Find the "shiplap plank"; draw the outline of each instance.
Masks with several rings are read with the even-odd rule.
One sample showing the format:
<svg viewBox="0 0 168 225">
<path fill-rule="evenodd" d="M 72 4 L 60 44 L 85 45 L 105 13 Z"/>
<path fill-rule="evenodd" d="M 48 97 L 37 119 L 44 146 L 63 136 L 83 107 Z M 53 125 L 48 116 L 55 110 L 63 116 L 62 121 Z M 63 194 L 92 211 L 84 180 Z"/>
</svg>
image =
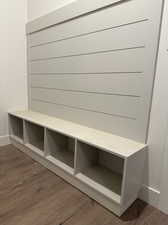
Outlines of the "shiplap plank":
<svg viewBox="0 0 168 225">
<path fill-rule="evenodd" d="M 113 29 L 107 30 L 100 32 L 92 33 L 86 36 L 79 36 L 75 38 L 71 39 L 67 39 L 59 42 L 54 42 L 44 45 L 37 46 L 30 49 L 29 60 L 43 59 L 48 58 L 65 56 L 69 55 L 84 54 L 102 51 L 116 50 L 120 49 L 140 47 L 145 46 L 147 39 L 148 35 L 144 31 L 148 27 L 146 23 L 139 23 L 137 24 L 132 24 L 132 26 L 125 26 L 118 29 Z M 137 37 L 137 33 L 139 34 Z"/>
<path fill-rule="evenodd" d="M 139 125 L 137 120 L 133 120 L 121 117 L 112 116 L 103 114 L 104 113 L 98 113 L 90 111 L 86 111 L 78 109 L 72 108 L 68 108 L 65 106 L 59 106 L 55 104 L 50 104 L 50 103 L 31 100 L 31 110 L 60 118 L 71 121 L 100 130 L 102 130 L 122 137 L 131 138 L 134 136 L 134 140 L 137 140 L 142 143 L 145 137 L 145 133 L 141 132 L 141 129 L 138 129 Z M 135 130 L 137 130 L 136 134 Z"/>
<path fill-rule="evenodd" d="M 126 25 L 130 23 L 134 23 L 140 21 L 148 20 L 148 15 L 147 10 L 149 9 L 145 7 L 144 0 L 137 0 L 135 1 L 127 1 L 120 5 L 115 5 L 115 7 L 110 7 L 88 15 L 83 17 L 80 17 L 74 20 L 69 21 L 60 25 L 51 27 L 47 29 L 32 34 L 28 36 L 29 40 L 29 45 L 34 46 L 42 43 L 54 41 L 74 36 L 81 35 L 87 33 L 94 32 L 99 30 L 106 29 L 114 27 Z M 58 13 L 61 11 L 57 9 Z M 38 25 L 36 28 L 38 29 Z M 88 3 L 91 4 L 91 2 Z M 55 20 L 52 21 L 55 22 Z"/>
<path fill-rule="evenodd" d="M 115 94 L 128 95 L 141 96 L 143 93 L 143 83 L 144 79 L 143 74 L 133 73 L 134 74 L 129 74 L 125 73 L 127 74 L 66 74 L 44 75 L 34 75 L 30 76 L 31 86 L 32 87 L 52 88 L 65 90 L 69 90 L 87 92 L 106 93 Z"/>
<path fill-rule="evenodd" d="M 30 73 L 82 73 L 113 72 L 131 72 L 144 71 L 145 63 L 146 60 L 145 55 L 145 49 L 143 48 L 141 49 L 135 49 L 113 52 L 103 53 L 99 54 L 83 55 L 53 59 L 44 60 L 38 61 L 34 61 L 30 63 L 29 62 L 30 68 Z"/>
<path fill-rule="evenodd" d="M 35 99 L 43 100 L 48 102 L 65 105 L 72 107 L 89 110 L 102 113 L 114 115 L 124 117 L 128 117 L 132 119 L 136 119 L 137 116 L 139 111 L 140 102 L 140 98 L 136 97 L 125 96 L 107 95 L 101 94 L 87 93 L 83 93 L 68 91 L 52 90 L 37 88 L 32 88 L 31 93 L 32 98 Z"/>
<path fill-rule="evenodd" d="M 36 19 L 32 21 L 27 24 L 27 33 L 35 32 L 35 31 L 54 25 L 67 21 L 71 19 L 76 18 L 83 15 L 99 10 L 106 7 L 115 5 L 117 3 L 121 3 L 128 0 L 104 0 L 103 2 L 100 0 L 95 1 L 91 2 L 88 0 L 80 0 L 80 2 L 76 1 L 66 5 L 64 7 L 60 8 L 54 12 L 41 17 Z"/>
</svg>

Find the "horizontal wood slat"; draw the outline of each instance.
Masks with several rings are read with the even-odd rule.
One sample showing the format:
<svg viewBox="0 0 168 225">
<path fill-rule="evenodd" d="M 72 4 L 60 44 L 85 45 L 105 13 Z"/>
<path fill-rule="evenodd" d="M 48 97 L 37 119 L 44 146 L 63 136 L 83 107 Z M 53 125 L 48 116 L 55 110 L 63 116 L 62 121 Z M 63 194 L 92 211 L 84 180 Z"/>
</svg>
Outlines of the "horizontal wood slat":
<svg viewBox="0 0 168 225">
<path fill-rule="evenodd" d="M 88 110 L 116 116 L 126 117 L 130 119 L 136 119 L 136 117 L 139 111 L 139 105 L 140 99 L 137 97 L 122 96 L 106 95 L 90 93 L 69 92 L 65 91 L 55 90 L 51 90 L 39 88 L 32 88 L 31 93 L 32 99 L 36 99 L 53 103 L 53 104 L 64 105 L 71 107 L 78 108 L 84 110 Z"/>
<path fill-rule="evenodd" d="M 80 16 L 85 15 L 92 12 L 97 11 L 100 9 L 110 6 L 111 6 L 117 3 L 127 2 L 127 0 L 105 0 L 103 1 L 99 0 L 90 2 L 89 0 L 79 0 L 81 1 L 76 1 L 69 4 L 64 7 L 59 9 L 54 12 L 39 18 L 27 24 L 27 33 L 31 33 L 45 28 L 48 27 L 61 23 Z"/>
<path fill-rule="evenodd" d="M 135 139 L 137 139 L 141 140 L 140 143 L 144 139 L 145 135 L 145 134 L 141 132 L 141 130 L 136 128 L 140 125 L 138 125 L 138 121 L 132 120 L 126 118 L 107 115 L 105 114 L 89 111 L 79 110 L 81 109 L 70 108 L 65 106 L 53 104 L 47 102 L 41 101 L 32 100 L 31 103 L 31 110 L 47 114 L 51 116 L 54 116 L 77 123 L 84 125 L 89 124 L 89 127 L 93 127 L 93 128 L 106 131 L 114 134 L 123 137 L 131 138 L 133 135 Z M 132 132 L 137 129 L 137 133 Z"/>
<path fill-rule="evenodd" d="M 127 50 L 115 52 L 102 53 L 96 54 L 87 55 L 83 55 L 53 59 L 52 59 L 37 61 L 29 63 L 30 67 L 30 73 L 81 73 L 114 72 L 143 72 L 144 70 L 145 58 L 145 49 L 130 49 L 132 50 Z"/>
<path fill-rule="evenodd" d="M 100 32 L 93 33 L 89 35 L 85 36 L 81 36 L 71 39 L 67 39 L 62 41 L 49 43 L 45 45 L 35 46 L 37 47 L 30 48 L 29 56 L 29 60 L 34 60 L 50 58 L 55 57 L 60 57 L 64 56 L 73 55 L 85 54 L 103 51 L 107 51 L 111 50 L 118 51 L 122 49 L 140 48 L 144 48 L 147 41 L 147 36 L 144 31 L 148 26 L 142 22 L 138 24 L 134 24 L 128 27 L 122 27 L 119 29 L 112 29 Z M 137 33 L 139 34 L 137 37 Z"/>
<path fill-rule="evenodd" d="M 52 89 L 56 89 L 69 90 L 83 92 L 93 92 L 99 93 L 125 95 L 137 96 L 141 96 L 143 93 L 143 77 L 144 75 L 140 73 L 130 74 L 126 73 L 122 74 L 113 73 L 115 74 L 70 74 L 40 75 L 33 75 L 30 77 L 31 87 L 39 87 Z"/>
</svg>

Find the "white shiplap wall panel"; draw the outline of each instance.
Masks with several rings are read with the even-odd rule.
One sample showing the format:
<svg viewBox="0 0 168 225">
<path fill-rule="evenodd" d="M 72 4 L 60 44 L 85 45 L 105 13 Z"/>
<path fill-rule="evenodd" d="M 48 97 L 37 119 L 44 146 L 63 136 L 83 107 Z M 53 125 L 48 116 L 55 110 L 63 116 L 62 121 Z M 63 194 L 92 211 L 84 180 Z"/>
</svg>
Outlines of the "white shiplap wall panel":
<svg viewBox="0 0 168 225">
<path fill-rule="evenodd" d="M 42 17 L 38 18 L 31 22 L 27 24 L 27 33 L 32 33 L 38 31 L 36 30 L 41 30 L 47 27 L 54 26 L 52 25 L 57 25 L 61 23 L 66 22 L 70 20 L 74 19 L 80 16 L 86 15 L 86 14 L 94 12 L 103 8 L 118 4 L 129 0 L 106 0 L 102 1 L 102 0 L 91 1 L 85 0 L 86 1 L 81 0 L 80 1 L 76 1 L 70 4 L 66 5 L 66 7 L 62 8 L 62 7 L 57 10 L 46 15 Z"/>
<path fill-rule="evenodd" d="M 61 74 L 45 75 L 47 74 L 39 75 L 34 75 L 30 76 L 30 86 L 33 87 L 53 89 L 60 90 L 66 90 L 83 92 L 98 93 L 114 94 L 118 95 L 122 95 L 141 96 L 143 93 L 143 81 L 144 81 L 142 73 L 116 73 L 112 74 Z"/>
<path fill-rule="evenodd" d="M 112 95 L 104 94 L 86 93 L 82 93 L 71 91 L 52 90 L 47 89 L 33 88 L 31 92 L 32 92 L 32 98 L 37 100 L 49 102 L 53 104 L 62 105 L 68 106 L 85 110 L 88 110 L 102 113 L 117 116 L 123 117 L 135 120 L 138 113 L 140 109 L 139 110 L 140 103 L 139 105 L 140 100 L 139 97 L 121 96 Z M 113 103 L 111 104 L 108 103 Z"/>
<path fill-rule="evenodd" d="M 93 112 L 89 110 L 88 111 L 70 107 L 65 106 L 61 105 L 51 104 L 47 102 L 41 101 L 32 100 L 31 105 L 31 109 L 34 111 L 40 111 L 46 114 L 67 120 L 74 121 L 77 123 L 81 124 L 81 119 L 83 124 L 88 124 L 88 127 L 93 127 L 97 129 L 106 130 L 115 129 L 117 133 L 120 132 L 120 136 L 125 136 L 123 135 L 127 132 L 129 136 L 134 135 L 137 139 L 140 134 L 139 129 L 138 132 L 133 134 L 132 130 L 135 130 L 137 125 L 136 126 L 135 120 L 126 119 L 122 117 L 117 117 L 108 115 L 101 113 Z M 130 130 L 128 130 L 128 125 L 130 128 Z"/>
<path fill-rule="evenodd" d="M 46 16 L 38 19 L 28 24 L 27 30 L 28 36 L 28 61 L 30 100 L 30 107 L 31 109 L 69 120 L 126 137 L 142 142 L 146 141 L 152 92 L 158 44 L 160 23 L 162 6 L 163 0 L 137 0 L 119 1 L 114 5 L 109 1 L 105 3 L 106 7 L 94 11 L 93 6 L 97 9 L 98 4 L 87 0 L 81 0 Z M 92 9 L 90 13 L 86 10 Z"/>
<path fill-rule="evenodd" d="M 145 69 L 144 65 L 146 60 L 145 53 L 145 49 L 143 48 L 138 48 L 140 49 L 123 50 L 115 52 L 111 52 L 99 53 L 83 55 L 64 57 L 53 59 L 49 59 L 34 61 L 29 64 L 30 66 L 30 71 L 33 75 L 35 73 L 37 74 L 46 73 L 50 74 L 51 73 L 96 73 L 101 72 L 99 73 L 124 72 L 141 72 Z"/>
<path fill-rule="evenodd" d="M 130 24 L 140 22 L 147 21 L 149 16 L 148 13 L 148 9 L 146 8 L 146 4 L 144 4 L 144 0 L 131 0 L 118 5 L 107 8 L 104 10 L 93 13 L 87 16 L 80 17 L 74 20 L 72 20 L 66 23 L 61 24 L 57 26 L 50 27 L 49 29 L 45 29 L 39 32 L 33 33 L 28 37 L 29 42 L 30 46 L 33 46 L 45 43 L 56 41 L 90 33 L 95 32 L 106 29 L 113 28 L 115 29 L 121 27 L 121 28 Z"/>
<path fill-rule="evenodd" d="M 139 23 L 137 24 L 132 24 L 119 29 L 111 29 L 99 32 L 89 34 L 77 37 L 56 42 L 53 42 L 30 48 L 29 60 L 47 59 L 48 58 L 65 56 L 72 55 L 87 54 L 97 52 L 113 50 L 115 51 L 123 49 L 146 47 L 145 46 L 147 39 L 147 33 L 143 31 L 149 27 L 148 23 Z"/>
</svg>

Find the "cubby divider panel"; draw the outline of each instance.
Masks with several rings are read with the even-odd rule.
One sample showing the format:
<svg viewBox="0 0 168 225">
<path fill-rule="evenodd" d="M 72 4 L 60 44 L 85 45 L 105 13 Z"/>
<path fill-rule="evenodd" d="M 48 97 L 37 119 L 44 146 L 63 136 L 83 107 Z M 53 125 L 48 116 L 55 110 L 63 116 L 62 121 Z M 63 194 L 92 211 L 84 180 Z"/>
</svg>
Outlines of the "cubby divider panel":
<svg viewBox="0 0 168 225">
<path fill-rule="evenodd" d="M 12 115 L 11 114 L 9 118 L 10 120 L 9 119 L 10 125 L 10 130 L 11 136 L 12 136 L 18 139 L 19 140 L 23 141 L 23 135 L 24 137 L 23 132 L 23 120 L 19 118 Z"/>
<path fill-rule="evenodd" d="M 25 122 L 26 136 L 26 144 L 30 145 L 41 151 L 44 151 L 44 127 L 41 126 L 27 121 Z"/>
<path fill-rule="evenodd" d="M 47 129 L 46 134 L 46 141 L 47 155 L 48 155 L 63 163 L 69 167 L 73 169 L 74 169 L 74 164 L 75 146 L 75 139 L 59 133 L 58 132 Z"/>
<path fill-rule="evenodd" d="M 124 159 L 102 150 L 85 143 L 78 141 L 77 146 L 77 175 L 79 179 L 81 179 L 91 185 L 95 186 L 95 188 L 100 189 L 105 191 L 107 188 L 107 193 L 113 193 L 119 197 L 120 199 L 122 187 L 122 182 L 124 166 Z"/>
</svg>

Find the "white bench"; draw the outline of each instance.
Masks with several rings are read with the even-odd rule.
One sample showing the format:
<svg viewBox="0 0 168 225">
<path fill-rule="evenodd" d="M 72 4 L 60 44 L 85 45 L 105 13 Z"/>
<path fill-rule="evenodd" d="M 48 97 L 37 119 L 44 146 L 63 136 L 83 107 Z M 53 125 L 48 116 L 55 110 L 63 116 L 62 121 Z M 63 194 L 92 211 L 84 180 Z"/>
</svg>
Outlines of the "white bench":
<svg viewBox="0 0 168 225">
<path fill-rule="evenodd" d="M 9 112 L 9 119 L 11 143 L 24 152 L 39 162 L 94 199 L 119 216 L 137 199 L 142 183 L 144 163 L 146 155 L 146 145 L 131 140 L 98 130 L 90 128 L 84 126 L 32 111 L 21 111 L 17 112 Z"/>
</svg>

